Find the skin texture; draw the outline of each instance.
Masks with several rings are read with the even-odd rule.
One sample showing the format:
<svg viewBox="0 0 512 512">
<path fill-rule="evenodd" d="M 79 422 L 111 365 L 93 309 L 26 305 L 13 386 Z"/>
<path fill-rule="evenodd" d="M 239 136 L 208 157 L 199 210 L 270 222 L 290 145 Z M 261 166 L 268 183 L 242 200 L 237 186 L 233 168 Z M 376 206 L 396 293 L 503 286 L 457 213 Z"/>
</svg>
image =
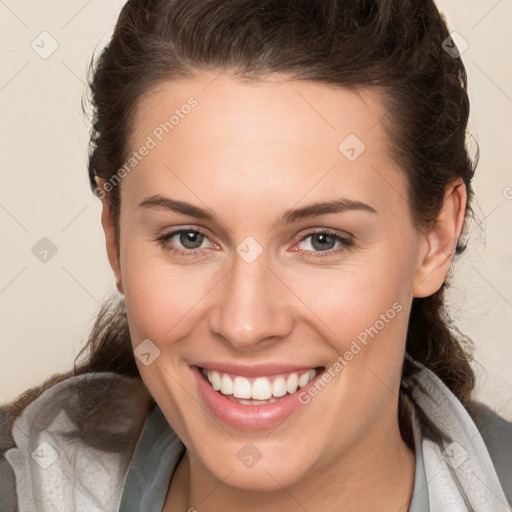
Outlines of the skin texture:
<svg viewBox="0 0 512 512">
<path fill-rule="evenodd" d="M 121 182 L 120 246 L 116 240 L 106 197 L 103 201 L 102 221 L 109 259 L 120 291 L 125 296 L 133 348 L 149 338 L 161 353 L 148 367 L 136 359 L 143 381 L 188 449 L 170 484 L 164 511 L 202 510 L 287 511 L 407 511 L 413 489 L 415 457 L 400 436 L 397 414 L 398 394 L 408 318 L 413 297 L 429 296 L 441 287 L 451 263 L 454 245 L 462 228 L 466 195 L 461 179 L 447 187 L 443 209 L 438 220 L 424 234 L 414 230 L 408 208 L 405 176 L 390 156 L 388 139 L 380 121 L 385 112 L 374 90 L 353 91 L 317 83 L 289 81 L 279 76 L 248 84 L 229 75 L 199 74 L 185 81 L 161 83 L 139 102 L 130 148 L 139 149 L 153 130 L 192 96 L 199 102 Z M 371 327 L 397 302 L 402 308 L 318 395 L 272 430 L 242 430 L 219 422 L 203 403 L 188 365 L 204 360 L 251 364 L 271 362 L 329 368 L 365 328 Z M 378 213 L 356 210 L 304 219 L 285 225 L 276 222 L 289 209 L 342 197 L 370 204 Z M 138 207 L 143 200 L 158 194 L 214 211 L 220 222 L 199 219 L 182 213 Z M 367 148 L 355 161 L 350 161 L 337 147 L 350 134 L 356 134 Z M 207 234 L 193 245 L 178 234 L 161 246 L 155 238 L 181 228 L 199 229 Z M 264 252 L 250 264 L 235 249 L 248 235 L 254 238 Z M 250 441 L 263 454 L 250 469 L 236 455 Z M 310 233 L 326 231 L 354 240 L 350 247 L 332 238 L 323 241 Z M 183 256 L 172 252 L 172 247 L 190 252 Z"/>
</svg>

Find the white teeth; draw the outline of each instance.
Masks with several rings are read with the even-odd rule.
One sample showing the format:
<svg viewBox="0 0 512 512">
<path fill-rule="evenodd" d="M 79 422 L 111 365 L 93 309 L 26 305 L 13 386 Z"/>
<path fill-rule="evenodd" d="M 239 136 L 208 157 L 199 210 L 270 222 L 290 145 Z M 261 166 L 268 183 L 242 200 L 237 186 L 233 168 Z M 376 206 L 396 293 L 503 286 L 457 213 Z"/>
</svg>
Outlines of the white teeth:
<svg viewBox="0 0 512 512">
<path fill-rule="evenodd" d="M 233 395 L 238 398 L 248 399 L 252 398 L 251 393 L 251 385 L 249 381 L 245 378 L 240 376 L 236 376 L 233 382 Z"/>
<path fill-rule="evenodd" d="M 268 379 L 262 377 L 255 380 L 252 385 L 252 389 L 251 398 L 259 400 L 268 400 L 272 395 L 272 385 Z"/>
<path fill-rule="evenodd" d="M 280 376 L 276 378 L 272 384 L 272 395 L 275 397 L 279 397 L 284 396 L 287 392 L 287 385 L 285 380 L 284 377 Z"/>
<path fill-rule="evenodd" d="M 291 394 L 295 392 L 297 390 L 298 382 L 298 375 L 297 373 L 293 373 L 288 376 L 287 383 L 287 392 Z"/>
<path fill-rule="evenodd" d="M 310 369 L 300 374 L 296 372 L 292 373 L 287 376 L 279 376 L 272 382 L 265 377 L 259 377 L 254 380 L 252 384 L 247 378 L 241 376 L 237 376 L 233 379 L 226 374 L 222 374 L 215 370 L 203 370 L 203 374 L 208 379 L 214 390 L 219 391 L 225 395 L 231 395 L 236 398 L 244 400 L 250 399 L 264 401 L 271 399 L 269 403 L 273 402 L 272 397 L 278 398 L 290 393 L 295 393 L 297 389 L 305 386 L 315 377 L 316 373 L 314 369 Z"/>
<path fill-rule="evenodd" d="M 231 378 L 225 374 L 224 374 L 221 380 L 221 386 L 220 390 L 222 394 L 229 395 L 233 394 L 233 382 Z"/>
<path fill-rule="evenodd" d="M 208 378 L 210 382 L 212 385 L 213 389 L 217 391 L 221 389 L 221 379 L 219 373 L 215 371 L 215 372 L 208 371 Z"/>
<path fill-rule="evenodd" d="M 301 375 L 298 382 L 299 387 L 304 387 L 315 375 L 315 371 L 313 370 L 309 370 Z"/>
<path fill-rule="evenodd" d="M 259 401 L 242 399 L 235 398 L 231 396 L 226 397 L 230 400 L 243 405 L 265 405 L 267 404 L 276 402 L 278 400 L 274 397 L 272 397 L 268 400 L 263 400 Z"/>
</svg>

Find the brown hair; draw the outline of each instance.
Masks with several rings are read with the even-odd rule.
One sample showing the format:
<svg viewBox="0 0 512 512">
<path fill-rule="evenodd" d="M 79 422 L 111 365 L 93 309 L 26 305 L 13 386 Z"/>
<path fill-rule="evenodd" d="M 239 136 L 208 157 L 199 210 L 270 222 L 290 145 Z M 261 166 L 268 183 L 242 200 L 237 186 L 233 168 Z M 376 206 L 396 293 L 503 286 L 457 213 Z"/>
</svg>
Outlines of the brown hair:
<svg viewBox="0 0 512 512">
<path fill-rule="evenodd" d="M 392 143 L 395 159 L 407 177 L 411 216 L 417 229 L 424 229 L 440 212 L 446 186 L 458 177 L 463 179 L 467 194 L 466 224 L 472 196 L 471 181 L 478 158 L 471 160 L 466 147 L 466 129 L 469 113 L 465 66 L 459 57 L 454 58 L 442 48 L 450 34 L 433 0 L 318 0 L 311 2 L 292 0 L 200 0 L 129 0 L 123 7 L 111 40 L 92 65 L 93 71 L 89 80 L 93 112 L 88 169 L 91 188 L 98 195 L 97 176 L 108 180 L 126 163 L 135 110 L 143 95 L 159 82 L 193 75 L 198 70 L 224 70 L 241 79 L 256 79 L 279 73 L 296 80 L 307 80 L 351 88 L 374 87 L 383 93 L 388 114 L 383 121 Z M 407 333 L 406 349 L 409 355 L 436 373 L 463 403 L 469 399 L 476 380 L 471 365 L 471 342 L 451 324 L 444 306 L 444 292 L 448 279 L 438 292 L 426 298 L 414 298 Z M 127 321 L 115 299 L 111 297 L 102 307 L 87 343 L 77 358 L 86 353 L 85 361 L 63 377 L 90 371 L 111 371 L 140 378 L 134 358 Z M 111 212 L 118 229 L 120 204 L 120 186 L 114 186 L 109 194 Z M 402 376 L 409 379 L 418 370 L 406 358 Z M 456 255 L 466 248 L 458 241 Z"/>
</svg>

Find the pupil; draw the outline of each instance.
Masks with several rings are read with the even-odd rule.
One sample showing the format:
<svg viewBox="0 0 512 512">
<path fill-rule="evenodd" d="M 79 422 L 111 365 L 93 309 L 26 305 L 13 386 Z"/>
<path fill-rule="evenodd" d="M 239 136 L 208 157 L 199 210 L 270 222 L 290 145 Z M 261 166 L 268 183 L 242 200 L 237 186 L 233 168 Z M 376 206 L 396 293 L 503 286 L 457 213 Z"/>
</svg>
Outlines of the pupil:
<svg viewBox="0 0 512 512">
<path fill-rule="evenodd" d="M 326 244 L 329 245 L 329 243 L 333 241 L 333 239 L 331 236 L 323 234 L 319 234 L 315 235 L 320 242 L 319 247 L 314 247 L 321 250 L 326 248 Z M 313 243 L 313 246 L 315 246 L 315 243 Z M 315 240 L 315 237 L 312 239 Z"/>
<path fill-rule="evenodd" d="M 181 239 L 180 241 L 185 247 L 190 248 L 196 248 L 200 246 L 201 242 L 197 245 L 197 239 L 202 236 L 201 234 L 192 232 L 181 233 Z M 192 246 L 193 247 L 188 247 L 187 244 L 191 244 Z"/>
</svg>

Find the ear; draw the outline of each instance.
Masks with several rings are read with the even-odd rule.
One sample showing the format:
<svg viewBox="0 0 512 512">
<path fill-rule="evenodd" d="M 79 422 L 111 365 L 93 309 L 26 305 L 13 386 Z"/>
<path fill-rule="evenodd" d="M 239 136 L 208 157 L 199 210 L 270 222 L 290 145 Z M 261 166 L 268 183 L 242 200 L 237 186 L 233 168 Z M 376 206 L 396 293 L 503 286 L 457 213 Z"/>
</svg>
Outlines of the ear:
<svg viewBox="0 0 512 512">
<path fill-rule="evenodd" d="M 106 180 L 103 178 L 97 178 L 97 183 L 101 193 L 102 208 L 101 219 L 101 223 L 105 234 L 106 248 L 109 262 L 114 274 L 116 282 L 116 286 L 119 293 L 124 294 L 121 278 L 120 259 L 119 243 L 118 242 L 115 230 L 115 226 L 112 215 L 110 211 L 110 195 L 105 192 L 104 184 Z"/>
<path fill-rule="evenodd" d="M 413 297 L 427 297 L 438 291 L 444 282 L 454 256 L 457 243 L 464 223 L 465 211 L 467 199 L 466 187 L 461 178 L 446 187 L 442 208 L 436 221 L 429 226 L 427 232 L 422 235 L 423 241 L 419 256 L 418 265 L 414 281 Z"/>
</svg>

